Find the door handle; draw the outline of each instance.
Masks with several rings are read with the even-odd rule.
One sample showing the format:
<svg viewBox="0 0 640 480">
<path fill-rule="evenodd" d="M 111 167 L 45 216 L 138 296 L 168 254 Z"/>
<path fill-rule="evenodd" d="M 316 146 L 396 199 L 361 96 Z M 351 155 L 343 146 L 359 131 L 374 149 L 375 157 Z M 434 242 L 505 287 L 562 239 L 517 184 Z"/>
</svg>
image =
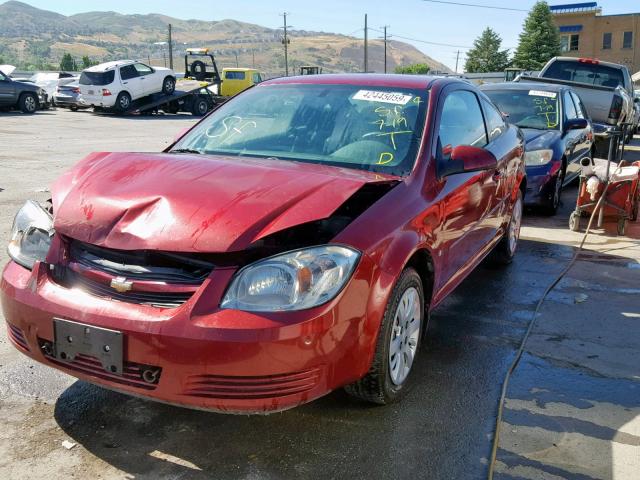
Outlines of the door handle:
<svg viewBox="0 0 640 480">
<path fill-rule="evenodd" d="M 127 82 L 123 82 L 124 85 L 125 83 L 125 85 L 129 83 Z"/>
</svg>

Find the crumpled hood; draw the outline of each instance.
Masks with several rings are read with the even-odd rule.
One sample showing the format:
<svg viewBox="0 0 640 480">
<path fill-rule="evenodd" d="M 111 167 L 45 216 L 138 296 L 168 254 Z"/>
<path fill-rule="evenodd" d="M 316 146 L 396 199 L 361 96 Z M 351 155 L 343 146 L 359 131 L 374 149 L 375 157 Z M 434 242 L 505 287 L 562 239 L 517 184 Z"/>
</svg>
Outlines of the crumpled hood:
<svg viewBox="0 0 640 480">
<path fill-rule="evenodd" d="M 396 178 L 369 172 L 288 161 L 175 154 L 121 153 L 96 153 L 88 156 L 54 184 L 52 194 L 56 232 L 84 242 L 116 249 L 149 249 L 182 252 L 220 252 L 241 250 L 268 234 L 303 223 L 328 217 L 348 198 L 366 183 L 388 181 Z"/>
<path fill-rule="evenodd" d="M 526 149 L 530 151 L 535 150 L 553 148 L 553 143 L 560 138 L 560 132 L 555 130 L 545 130 L 525 128 L 522 131 L 525 137 Z"/>
</svg>

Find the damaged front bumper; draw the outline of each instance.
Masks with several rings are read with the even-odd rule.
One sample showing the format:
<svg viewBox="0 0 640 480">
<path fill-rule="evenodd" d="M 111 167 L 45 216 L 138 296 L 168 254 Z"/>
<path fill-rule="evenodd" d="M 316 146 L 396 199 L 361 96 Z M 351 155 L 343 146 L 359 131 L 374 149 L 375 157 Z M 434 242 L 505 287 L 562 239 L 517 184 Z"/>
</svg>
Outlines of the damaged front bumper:
<svg viewBox="0 0 640 480">
<path fill-rule="evenodd" d="M 118 301 L 59 284 L 53 277 L 54 267 L 46 263 L 36 263 L 32 272 L 12 261 L 5 267 L 0 285 L 0 295 L 11 341 L 19 351 L 36 360 L 84 380 L 138 396 L 189 407 L 235 413 L 266 413 L 286 409 L 310 401 L 363 376 L 369 368 L 378 328 L 371 319 L 378 318 L 384 303 L 374 299 L 384 299 L 373 280 L 376 270 L 371 259 L 364 254 L 351 279 L 337 297 L 328 303 L 308 310 L 262 314 L 219 309 L 220 299 L 237 268 L 216 268 L 186 302 L 172 309 Z M 77 355 L 72 361 L 59 359 L 54 348 L 54 318 L 121 332 L 123 337 L 123 369 L 121 373 L 109 372 L 99 359 L 90 355 Z"/>
</svg>

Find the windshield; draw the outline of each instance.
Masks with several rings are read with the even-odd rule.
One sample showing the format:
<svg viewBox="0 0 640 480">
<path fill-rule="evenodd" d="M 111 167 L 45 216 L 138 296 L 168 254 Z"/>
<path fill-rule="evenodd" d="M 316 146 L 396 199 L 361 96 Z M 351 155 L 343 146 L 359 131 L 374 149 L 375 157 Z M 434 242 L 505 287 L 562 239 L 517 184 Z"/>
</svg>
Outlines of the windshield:
<svg viewBox="0 0 640 480">
<path fill-rule="evenodd" d="M 79 83 L 83 85 L 96 85 L 100 86 L 107 85 L 111 84 L 114 80 L 115 74 L 114 70 L 103 72 L 92 72 L 86 71 L 82 72 L 80 76 Z"/>
<path fill-rule="evenodd" d="M 484 92 L 502 112 L 508 116 L 508 121 L 522 128 L 531 128 L 549 130 L 555 130 L 559 128 L 559 115 L 558 96 L 556 92 L 552 92 L 540 90 L 512 90 L 484 90 Z"/>
<path fill-rule="evenodd" d="M 546 70 L 542 76 L 557 79 L 599 86 L 611 87 L 624 86 L 624 79 L 622 70 L 602 65 L 581 62 L 565 61 L 556 61 Z"/>
<path fill-rule="evenodd" d="M 407 175 L 413 167 L 422 134 L 428 92 L 409 89 L 346 85 L 290 84 L 286 85 L 272 85 L 253 88 L 224 104 L 190 132 L 173 147 L 172 151 L 195 151 L 199 153 L 235 156 L 251 156 L 332 165 L 398 175 Z"/>
</svg>

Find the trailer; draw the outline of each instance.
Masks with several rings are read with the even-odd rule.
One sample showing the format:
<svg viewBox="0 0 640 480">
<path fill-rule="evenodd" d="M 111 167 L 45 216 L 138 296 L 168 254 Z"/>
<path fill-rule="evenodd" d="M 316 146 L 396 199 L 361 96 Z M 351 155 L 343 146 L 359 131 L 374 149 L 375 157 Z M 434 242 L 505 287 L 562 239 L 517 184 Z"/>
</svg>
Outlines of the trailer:
<svg viewBox="0 0 640 480">
<path fill-rule="evenodd" d="M 180 112 L 185 112 L 190 113 L 195 116 L 204 116 L 218 105 L 224 102 L 227 98 L 215 94 L 209 89 L 214 84 L 193 80 L 186 80 L 177 82 L 175 91 L 170 94 L 159 93 L 147 96 L 133 102 L 130 108 L 124 112 L 117 112 L 122 115 L 148 115 L 162 112 L 168 114 L 176 114 Z M 106 112 L 110 112 L 113 110 L 98 109 L 94 108 L 94 111 Z"/>
</svg>

